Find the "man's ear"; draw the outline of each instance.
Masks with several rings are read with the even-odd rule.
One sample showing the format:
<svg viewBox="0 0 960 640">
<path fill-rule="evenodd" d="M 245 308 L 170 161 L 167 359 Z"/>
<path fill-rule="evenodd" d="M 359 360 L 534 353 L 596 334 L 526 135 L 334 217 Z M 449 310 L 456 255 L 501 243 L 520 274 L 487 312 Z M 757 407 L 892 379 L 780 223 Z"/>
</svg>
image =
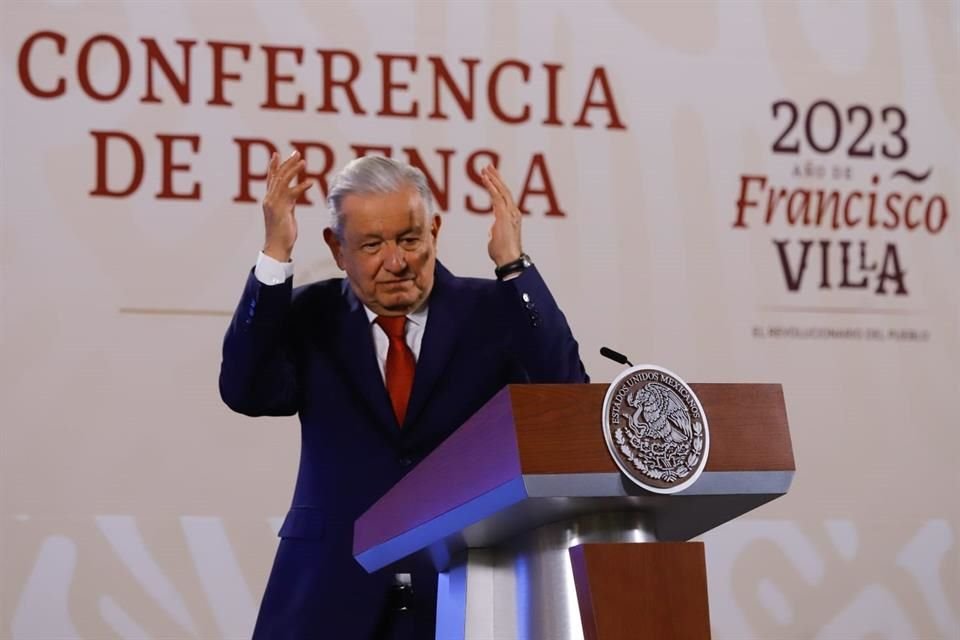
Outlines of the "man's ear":
<svg viewBox="0 0 960 640">
<path fill-rule="evenodd" d="M 330 227 L 323 229 L 323 237 L 331 252 L 333 258 L 337 265 L 341 270 L 345 270 L 343 259 L 343 255 L 341 242 L 337 235 Z"/>
<path fill-rule="evenodd" d="M 436 242 L 439 232 L 441 225 L 442 220 L 440 214 L 434 214 L 430 231 L 431 235 L 433 236 L 434 242 Z"/>
</svg>

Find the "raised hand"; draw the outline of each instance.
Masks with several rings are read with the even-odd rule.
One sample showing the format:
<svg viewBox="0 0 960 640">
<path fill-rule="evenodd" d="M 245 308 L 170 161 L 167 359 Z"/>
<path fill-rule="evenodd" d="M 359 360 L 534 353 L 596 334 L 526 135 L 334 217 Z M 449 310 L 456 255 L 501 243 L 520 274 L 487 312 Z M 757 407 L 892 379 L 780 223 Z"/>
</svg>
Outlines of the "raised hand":
<svg viewBox="0 0 960 640">
<path fill-rule="evenodd" d="M 294 212 L 296 202 L 301 195 L 312 186 L 314 180 L 308 179 L 291 186 L 292 182 L 305 166 L 305 161 L 300 158 L 299 152 L 295 151 L 281 164 L 277 152 L 272 155 L 268 166 L 267 191 L 262 203 L 265 227 L 265 241 L 263 253 L 281 262 L 289 262 L 297 237 L 297 224 Z"/>
<path fill-rule="evenodd" d="M 491 198 L 494 216 L 494 221 L 490 230 L 488 248 L 488 254 L 497 267 L 519 259 L 522 253 L 521 231 L 522 214 L 516 205 L 510 191 L 506 186 L 496 167 L 489 165 L 480 172 L 483 183 Z"/>
</svg>

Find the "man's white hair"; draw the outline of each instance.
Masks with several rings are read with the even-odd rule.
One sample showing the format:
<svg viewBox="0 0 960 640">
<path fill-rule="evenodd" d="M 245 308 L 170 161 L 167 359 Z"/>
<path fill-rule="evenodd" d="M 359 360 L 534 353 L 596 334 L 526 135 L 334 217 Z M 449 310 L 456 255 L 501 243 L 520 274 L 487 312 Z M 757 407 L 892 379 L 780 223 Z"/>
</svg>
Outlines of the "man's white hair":
<svg viewBox="0 0 960 640">
<path fill-rule="evenodd" d="M 341 207 L 344 197 L 353 194 L 384 194 L 397 192 L 408 186 L 414 186 L 424 203 L 428 215 L 433 213 L 434 209 L 433 197 L 424 174 L 421 170 L 404 162 L 381 156 L 365 156 L 356 159 L 347 164 L 331 181 L 328 188 L 327 203 L 331 218 L 331 228 L 339 238 L 343 239 L 344 215 Z"/>
</svg>

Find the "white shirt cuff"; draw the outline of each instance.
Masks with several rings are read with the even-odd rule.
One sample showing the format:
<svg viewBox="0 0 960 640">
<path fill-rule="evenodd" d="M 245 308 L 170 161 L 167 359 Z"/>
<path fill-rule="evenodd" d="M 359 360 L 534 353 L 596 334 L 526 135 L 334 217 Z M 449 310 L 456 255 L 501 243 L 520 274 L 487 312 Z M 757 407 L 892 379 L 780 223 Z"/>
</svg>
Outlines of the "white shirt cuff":
<svg viewBox="0 0 960 640">
<path fill-rule="evenodd" d="M 257 262 L 254 270 L 254 274 L 258 281 L 265 285 L 271 286 L 284 283 L 287 279 L 293 276 L 294 267 L 292 260 L 285 263 L 279 261 L 265 254 L 261 251 L 258 256 Z"/>
</svg>

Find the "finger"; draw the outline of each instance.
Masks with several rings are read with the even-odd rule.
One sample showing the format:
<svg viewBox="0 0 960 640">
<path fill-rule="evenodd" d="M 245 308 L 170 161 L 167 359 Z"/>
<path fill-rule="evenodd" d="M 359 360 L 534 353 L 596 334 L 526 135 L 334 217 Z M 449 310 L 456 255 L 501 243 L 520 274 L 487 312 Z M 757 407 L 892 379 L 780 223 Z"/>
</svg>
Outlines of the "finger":
<svg viewBox="0 0 960 640">
<path fill-rule="evenodd" d="M 294 186 L 291 190 L 291 194 L 294 198 L 299 199 L 299 197 L 311 187 L 313 186 L 314 181 L 311 179 L 307 179 Z"/>
<path fill-rule="evenodd" d="M 306 164 L 302 159 L 286 166 L 282 165 L 280 171 L 277 176 L 277 185 L 281 187 L 289 187 L 292 180 L 304 169 Z"/>
<path fill-rule="evenodd" d="M 504 191 L 496 185 L 492 178 L 488 178 L 489 185 L 488 190 L 492 197 L 495 219 L 516 224 L 520 218 L 520 212 L 514 204 L 508 193 L 504 195 Z"/>
<path fill-rule="evenodd" d="M 498 178 L 495 169 L 492 165 L 488 165 L 485 169 L 485 175 L 488 186 L 488 191 L 495 196 L 500 206 L 503 210 L 502 213 L 509 213 L 510 208 L 512 203 L 508 193 L 505 189 L 505 185 Z"/>
<path fill-rule="evenodd" d="M 266 179 L 267 190 L 269 191 L 274 181 L 278 165 L 278 154 L 274 151 L 271 156 L 268 164 L 267 181 Z"/>
<path fill-rule="evenodd" d="M 491 209 L 495 217 L 495 221 L 504 217 L 506 209 L 506 204 L 502 197 L 497 190 L 488 177 L 482 175 L 483 182 L 491 201 Z"/>
<path fill-rule="evenodd" d="M 491 165 L 486 165 L 483 169 L 481 173 L 494 187 L 496 189 L 499 191 L 499 186 L 496 180 L 495 168 Z"/>
<path fill-rule="evenodd" d="M 491 179 L 488 173 L 484 172 L 481 172 L 481 177 L 485 187 L 491 198 L 493 209 L 495 215 L 504 213 L 506 211 L 507 203 L 498 189 Z"/>
<path fill-rule="evenodd" d="M 489 173 L 491 180 L 503 198 L 512 209 L 514 206 L 514 201 L 510 190 L 503 180 L 501 175 L 495 166 L 491 165 L 489 167 Z"/>
<path fill-rule="evenodd" d="M 297 163 L 301 159 L 299 152 L 295 150 L 294 152 L 279 164 L 278 173 L 281 173 L 285 171 L 291 166 Z"/>
<path fill-rule="evenodd" d="M 292 175 L 291 168 L 301 161 L 299 152 L 295 150 L 292 154 L 285 159 L 279 166 L 276 172 L 278 179 L 282 179 L 285 174 L 289 176 Z M 288 184 L 289 180 L 288 176 L 287 182 L 281 184 Z"/>
</svg>

